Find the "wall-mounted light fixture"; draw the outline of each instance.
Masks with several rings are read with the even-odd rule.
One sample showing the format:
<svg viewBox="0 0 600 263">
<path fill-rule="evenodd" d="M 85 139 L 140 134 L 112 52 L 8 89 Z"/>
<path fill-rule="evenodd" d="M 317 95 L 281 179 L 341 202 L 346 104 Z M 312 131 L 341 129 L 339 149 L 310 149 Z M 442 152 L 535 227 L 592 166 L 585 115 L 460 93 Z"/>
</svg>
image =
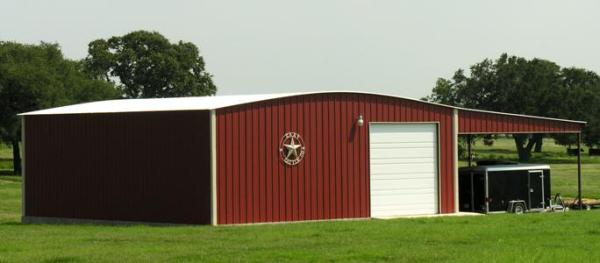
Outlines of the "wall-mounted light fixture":
<svg viewBox="0 0 600 263">
<path fill-rule="evenodd" d="M 360 127 L 362 127 L 364 124 L 364 122 L 362 114 L 361 113 L 358 117 L 356 124 Z"/>
</svg>

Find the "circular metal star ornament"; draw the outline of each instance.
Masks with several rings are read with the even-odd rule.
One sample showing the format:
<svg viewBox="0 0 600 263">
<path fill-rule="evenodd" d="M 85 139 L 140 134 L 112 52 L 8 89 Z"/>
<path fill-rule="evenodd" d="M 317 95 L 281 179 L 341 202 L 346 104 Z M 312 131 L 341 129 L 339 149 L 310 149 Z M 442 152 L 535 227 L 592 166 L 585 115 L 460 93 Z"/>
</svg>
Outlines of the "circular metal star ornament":
<svg viewBox="0 0 600 263">
<path fill-rule="evenodd" d="M 279 150 L 282 161 L 286 164 L 291 166 L 296 165 L 301 162 L 304 156 L 305 152 L 305 147 L 304 142 L 302 138 L 298 133 L 294 132 L 288 132 L 283 135 L 279 146 Z"/>
</svg>

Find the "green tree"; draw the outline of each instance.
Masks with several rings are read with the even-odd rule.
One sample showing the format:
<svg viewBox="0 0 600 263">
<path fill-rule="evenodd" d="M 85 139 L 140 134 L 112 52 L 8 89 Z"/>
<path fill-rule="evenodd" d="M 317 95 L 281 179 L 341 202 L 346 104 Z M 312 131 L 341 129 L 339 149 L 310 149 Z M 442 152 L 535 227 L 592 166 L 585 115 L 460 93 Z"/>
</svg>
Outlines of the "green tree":
<svg viewBox="0 0 600 263">
<path fill-rule="evenodd" d="M 64 58 L 57 44 L 42 43 L 38 45 L 27 45 L 11 42 L 0 42 L 0 140 L 11 144 L 13 148 L 13 166 L 16 175 L 21 173 L 21 161 L 19 144 L 21 137 L 21 128 L 20 119 L 17 114 L 29 111 L 81 102 L 118 97 L 118 91 L 109 83 L 102 81 L 92 80 L 82 73 L 80 63 L 68 60 Z"/>
<path fill-rule="evenodd" d="M 457 94 L 456 95 L 457 90 L 454 86 L 454 84 L 452 80 L 442 78 L 438 78 L 435 86 L 432 91 L 432 94 L 422 99 L 422 100 L 427 101 L 435 102 L 448 105 L 459 105 Z"/>
<path fill-rule="evenodd" d="M 561 117 L 572 119 L 582 119 L 587 121 L 588 123 L 582 132 L 583 142 L 590 147 L 595 147 L 600 146 L 600 76 L 592 71 L 579 68 L 570 67 L 561 69 L 561 83 L 564 87 L 563 93 L 560 96 L 561 101 L 556 103 L 561 103 L 565 105 L 565 109 Z M 554 137 L 557 143 L 568 146 L 576 144 L 576 138 L 572 135 L 556 135 Z"/>
<path fill-rule="evenodd" d="M 212 79 L 212 75 L 206 72 L 204 60 L 199 54 L 198 48 L 194 44 L 187 42 L 170 43 L 166 38 L 157 32 L 135 31 L 122 36 L 117 36 L 106 39 L 98 39 L 89 43 L 88 54 L 85 60 L 85 66 L 86 72 L 95 78 L 113 82 L 121 89 L 123 97 L 128 98 L 170 97 L 187 96 L 197 96 L 214 95 L 217 91 Z"/>
<path fill-rule="evenodd" d="M 470 67 L 470 74 L 466 75 L 461 68 L 453 75 L 452 80 L 442 79 L 438 80 L 428 100 L 458 106 L 513 113 L 575 119 L 588 118 L 592 119 L 589 113 L 584 115 L 583 111 L 594 108 L 597 102 L 592 102 L 596 97 L 591 94 L 598 94 L 597 86 L 593 80 L 593 72 L 580 72 L 574 69 L 562 69 L 556 64 L 550 61 L 535 58 L 530 60 L 523 58 L 503 54 L 495 61 L 487 59 Z M 532 150 L 536 147 L 541 151 L 542 134 L 513 134 L 520 161 L 526 161 L 530 158 Z M 588 139 L 592 136 L 593 132 L 589 132 Z M 575 106 L 580 110 L 574 110 Z"/>
</svg>

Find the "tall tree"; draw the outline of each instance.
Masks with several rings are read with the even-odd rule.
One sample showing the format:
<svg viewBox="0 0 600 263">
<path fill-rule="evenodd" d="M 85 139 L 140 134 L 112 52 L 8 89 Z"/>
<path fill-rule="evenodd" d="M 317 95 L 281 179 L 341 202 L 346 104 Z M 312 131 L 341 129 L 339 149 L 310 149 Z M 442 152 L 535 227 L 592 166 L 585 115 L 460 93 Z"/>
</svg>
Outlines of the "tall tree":
<svg viewBox="0 0 600 263">
<path fill-rule="evenodd" d="M 126 98 L 172 97 L 185 96 L 197 96 L 214 95 L 217 91 L 212 79 L 212 75 L 205 71 L 205 64 L 203 59 L 199 54 L 198 48 L 192 43 L 181 41 L 175 44 L 171 43 L 163 36 L 157 32 L 135 31 L 122 36 L 115 36 L 108 39 L 99 39 L 89 43 L 88 55 L 85 60 L 85 66 L 86 72 L 95 78 L 114 82 L 122 90 L 122 96 Z"/>
<path fill-rule="evenodd" d="M 569 69 L 562 69 L 556 64 L 550 61 L 539 59 L 528 59 L 503 54 L 495 61 L 487 59 L 470 67 L 470 74 L 466 75 L 462 69 L 458 70 L 451 80 L 443 79 L 438 80 L 428 100 L 459 106 L 522 114 L 536 115 L 560 118 L 571 118 L 578 119 L 590 117 L 590 114 L 583 114 L 581 110 L 574 110 L 574 106 L 580 109 L 590 109 L 595 107 L 591 101 L 596 98 L 590 94 L 600 94 L 596 91 L 598 86 L 591 80 L 595 74 L 588 72 L 584 73 Z M 537 145 L 541 151 L 542 134 L 514 134 L 514 138 L 520 161 L 525 161 L 529 159 L 532 150 Z"/>
<path fill-rule="evenodd" d="M 13 148 L 13 165 L 16 175 L 21 173 L 20 140 L 21 127 L 18 113 L 79 102 L 118 97 L 118 92 L 113 86 L 105 82 L 90 79 L 80 71 L 81 65 L 77 62 L 68 60 L 64 58 L 57 44 L 42 43 L 38 45 L 26 45 L 10 42 L 0 42 L 0 140 L 11 144 Z"/>
<path fill-rule="evenodd" d="M 561 69 L 561 83 L 564 87 L 563 93 L 560 96 L 560 101 L 555 102 L 564 104 L 566 107 L 562 114 L 561 118 L 582 119 L 588 122 L 582 133 L 584 143 L 591 147 L 595 147 L 600 146 L 600 76 L 592 71 L 579 68 L 570 67 Z M 575 136 L 563 135 L 565 136 L 554 136 L 556 141 L 560 144 L 567 145 L 571 145 L 576 143 Z"/>
</svg>

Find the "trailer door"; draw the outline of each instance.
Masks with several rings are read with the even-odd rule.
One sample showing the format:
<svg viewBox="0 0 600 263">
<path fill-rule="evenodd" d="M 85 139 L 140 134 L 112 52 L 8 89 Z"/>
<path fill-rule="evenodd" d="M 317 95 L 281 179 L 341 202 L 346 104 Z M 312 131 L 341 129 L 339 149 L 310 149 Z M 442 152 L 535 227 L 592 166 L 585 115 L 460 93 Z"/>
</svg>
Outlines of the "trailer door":
<svg viewBox="0 0 600 263">
<path fill-rule="evenodd" d="M 528 204 L 530 209 L 543 208 L 545 207 L 544 192 L 544 174 L 542 170 L 536 170 L 534 171 L 529 171 L 529 177 L 528 181 L 529 191 L 529 200 Z"/>
</svg>

